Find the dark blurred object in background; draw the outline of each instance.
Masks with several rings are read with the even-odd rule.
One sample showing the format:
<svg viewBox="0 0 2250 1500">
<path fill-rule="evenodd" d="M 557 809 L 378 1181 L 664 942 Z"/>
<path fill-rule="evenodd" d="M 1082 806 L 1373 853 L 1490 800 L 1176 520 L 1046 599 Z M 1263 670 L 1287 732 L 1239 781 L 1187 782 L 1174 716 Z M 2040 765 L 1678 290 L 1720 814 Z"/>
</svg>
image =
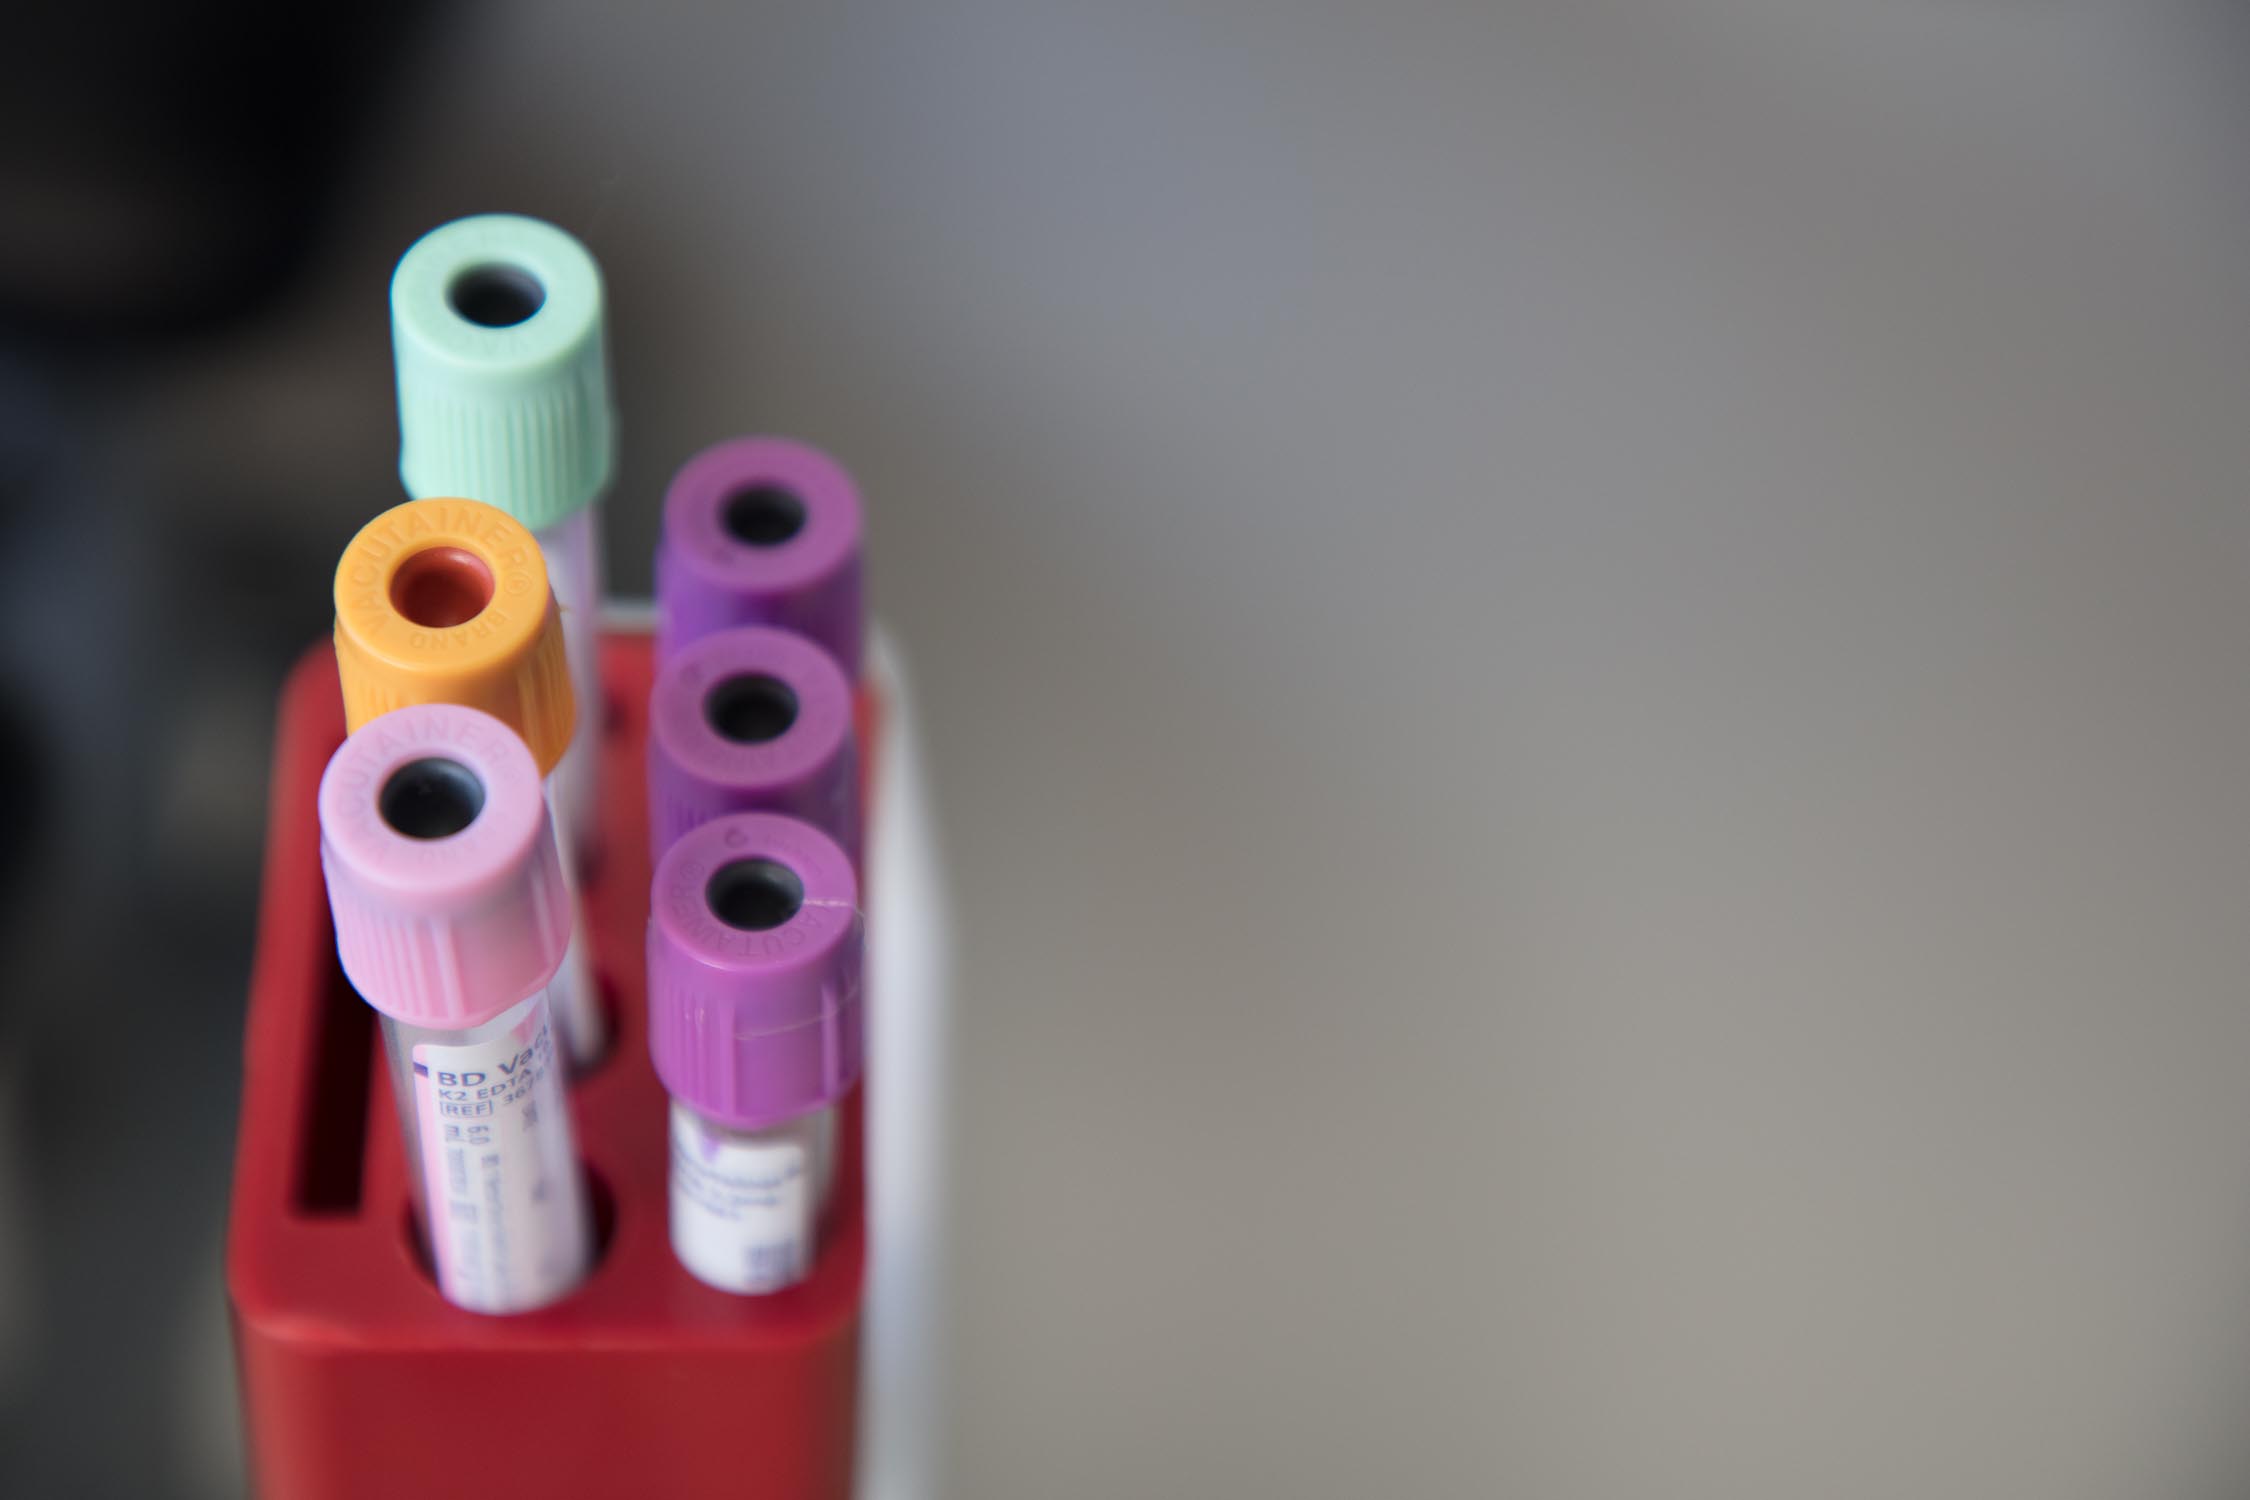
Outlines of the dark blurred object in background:
<svg viewBox="0 0 2250 1500">
<path fill-rule="evenodd" d="M 289 286 L 339 188 L 372 103 L 433 8 L 426 0 L 378 4 L 179 4 L 132 0 L 128 3 L 38 3 L 13 12 L 0 69 L 0 329 L 44 339 L 121 340 L 185 333 L 247 314 Z"/>
<path fill-rule="evenodd" d="M 40 4 L 13 15 L 0 60 L 0 770 L 0 1383 L 0 1491 L 10 1495 L 193 1496 L 235 1489 L 231 1384 L 217 1286 L 250 908 L 255 891 L 266 731 L 273 685 L 290 655 L 318 636 L 330 547 L 320 505 L 286 528 L 290 496 L 242 458 L 303 425 L 226 377 L 224 351 L 289 303 L 353 174 L 376 102 L 387 96 L 432 6 L 409 4 Z M 332 501 L 356 510 L 383 494 L 384 466 L 355 464 Z M 355 401 L 352 417 L 378 445 L 391 417 L 380 401 Z"/>
</svg>

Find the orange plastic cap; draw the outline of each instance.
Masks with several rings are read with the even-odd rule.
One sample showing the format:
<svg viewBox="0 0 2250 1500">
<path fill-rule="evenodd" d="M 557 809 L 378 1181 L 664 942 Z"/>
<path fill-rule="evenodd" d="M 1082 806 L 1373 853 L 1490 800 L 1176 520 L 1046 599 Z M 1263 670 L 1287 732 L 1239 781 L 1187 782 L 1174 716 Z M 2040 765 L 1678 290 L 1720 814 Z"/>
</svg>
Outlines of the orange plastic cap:
<svg viewBox="0 0 2250 1500">
<path fill-rule="evenodd" d="M 574 705 L 558 614 L 541 550 L 530 531 L 499 509 L 470 499 L 432 497 L 401 504 L 369 522 L 346 548 L 335 576 L 335 642 L 348 728 L 354 731 L 380 714 L 418 704 L 458 704 L 484 710 L 515 730 L 529 747 L 542 775 L 551 772 L 571 744 Z"/>
</svg>

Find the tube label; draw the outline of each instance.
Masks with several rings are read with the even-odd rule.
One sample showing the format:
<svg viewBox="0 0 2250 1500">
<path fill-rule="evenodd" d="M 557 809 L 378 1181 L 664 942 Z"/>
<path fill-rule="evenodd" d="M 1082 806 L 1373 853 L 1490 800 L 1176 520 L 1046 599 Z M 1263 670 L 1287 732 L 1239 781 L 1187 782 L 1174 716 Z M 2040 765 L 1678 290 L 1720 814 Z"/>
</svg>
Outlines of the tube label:
<svg viewBox="0 0 2250 1500">
<path fill-rule="evenodd" d="M 439 1287 L 449 1301 L 475 1312 L 506 1313 L 545 1305 L 571 1290 L 587 1269 L 590 1231 L 547 1003 L 532 1005 L 518 1024 L 485 1040 L 465 1045 L 416 1044 L 411 1059 L 432 1254 Z"/>
<path fill-rule="evenodd" d="M 775 1292 L 802 1279 L 811 1265 L 814 1234 L 814 1169 L 801 1134 L 787 1130 L 754 1137 L 722 1131 L 675 1102 L 671 1112 L 670 1224 L 673 1250 L 685 1268 L 710 1286 L 740 1295 Z"/>
</svg>

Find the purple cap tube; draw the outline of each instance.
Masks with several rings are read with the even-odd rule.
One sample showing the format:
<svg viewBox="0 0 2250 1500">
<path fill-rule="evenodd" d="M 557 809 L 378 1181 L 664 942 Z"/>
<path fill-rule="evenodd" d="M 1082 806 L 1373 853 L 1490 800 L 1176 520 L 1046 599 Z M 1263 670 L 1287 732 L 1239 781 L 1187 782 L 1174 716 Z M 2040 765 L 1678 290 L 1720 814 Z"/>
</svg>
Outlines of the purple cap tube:
<svg viewBox="0 0 2250 1500">
<path fill-rule="evenodd" d="M 728 813 L 758 811 L 786 813 L 820 829 L 841 843 L 858 867 L 860 832 L 851 686 L 831 656 L 804 637 L 771 627 L 746 627 L 709 634 L 684 647 L 661 668 L 651 695 L 648 771 L 652 857 L 659 860 L 675 840 L 701 824 Z"/>
<path fill-rule="evenodd" d="M 649 938 L 650 1047 L 656 1072 L 671 1097 L 671 1237 L 676 1256 L 691 1273 L 717 1289 L 742 1294 L 774 1292 L 802 1278 L 813 1264 L 817 1228 L 833 1169 L 834 1107 L 858 1080 L 863 1058 L 862 929 L 856 880 L 843 849 L 819 830 L 776 813 L 746 813 L 723 816 L 689 831 L 663 856 L 655 877 Z"/>
<path fill-rule="evenodd" d="M 667 489 L 656 567 L 659 663 L 705 634 L 740 625 L 772 625 L 799 631 L 828 650 L 852 680 L 859 674 L 863 625 L 861 548 L 863 521 L 859 493 L 846 472 L 831 458 L 801 442 L 748 436 L 715 444 L 688 460 Z"/>
</svg>

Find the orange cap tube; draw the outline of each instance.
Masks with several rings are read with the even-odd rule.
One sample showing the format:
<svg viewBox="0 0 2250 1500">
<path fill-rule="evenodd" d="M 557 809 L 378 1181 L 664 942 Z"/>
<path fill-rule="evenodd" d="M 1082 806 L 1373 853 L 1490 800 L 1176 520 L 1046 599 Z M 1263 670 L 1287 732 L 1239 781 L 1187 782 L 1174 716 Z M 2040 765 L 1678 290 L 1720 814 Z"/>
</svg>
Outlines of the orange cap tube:
<svg viewBox="0 0 2250 1500">
<path fill-rule="evenodd" d="M 497 508 L 469 499 L 431 497 L 398 505 L 366 524 L 345 549 L 334 578 L 335 644 L 348 729 L 355 731 L 382 713 L 419 704 L 457 704 L 484 710 L 514 730 L 529 747 L 542 775 L 550 774 L 572 742 L 575 708 L 558 613 L 542 553 L 530 530 Z"/>
</svg>

